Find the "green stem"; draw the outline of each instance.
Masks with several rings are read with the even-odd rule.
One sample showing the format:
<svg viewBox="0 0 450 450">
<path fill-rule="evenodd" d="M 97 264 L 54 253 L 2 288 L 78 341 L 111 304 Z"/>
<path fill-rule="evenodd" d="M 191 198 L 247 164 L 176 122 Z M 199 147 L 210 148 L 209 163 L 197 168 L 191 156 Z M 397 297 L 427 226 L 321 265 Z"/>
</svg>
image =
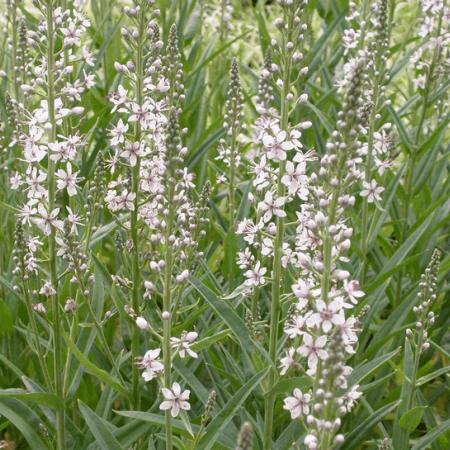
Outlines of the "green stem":
<svg viewBox="0 0 450 450">
<path fill-rule="evenodd" d="M 35 313 L 32 306 L 32 302 L 29 293 L 27 282 L 23 280 L 22 288 L 25 300 L 30 323 L 35 339 L 36 351 L 38 358 L 41 370 L 48 390 L 50 391 L 52 388 L 52 383 L 44 357 L 44 353 L 41 346 L 38 328 L 35 318 Z"/>
<path fill-rule="evenodd" d="M 169 313 L 169 318 L 163 318 L 163 353 L 164 375 L 164 387 L 171 390 L 171 367 L 172 351 L 170 342 L 172 323 L 172 284 L 173 252 L 170 242 L 170 238 L 172 231 L 174 216 L 174 186 L 172 181 L 169 186 L 168 199 L 169 210 L 167 228 L 165 236 L 165 243 L 166 247 L 164 280 L 163 303 L 163 313 Z M 166 450 L 173 450 L 172 433 L 172 422 L 170 409 L 165 412 L 165 428 Z M 174 178 L 170 174 L 169 178 Z"/>
<path fill-rule="evenodd" d="M 234 114 L 232 114 L 232 119 L 233 123 L 232 128 L 232 134 L 230 146 L 230 165 L 229 200 L 229 229 L 228 233 L 233 238 L 229 241 L 234 243 L 235 231 L 235 213 L 236 209 L 235 202 L 235 192 L 236 188 L 235 184 L 236 172 L 236 161 L 235 157 L 236 147 L 236 132 L 234 124 L 235 120 Z M 230 292 L 233 288 L 233 280 L 235 280 L 234 273 L 235 262 L 234 260 L 235 256 L 233 253 L 232 259 L 228 268 L 229 274 L 229 286 Z"/>
<path fill-rule="evenodd" d="M 406 238 L 409 228 L 409 220 L 410 208 L 414 192 L 414 177 L 415 167 L 418 158 L 417 149 L 419 145 L 428 108 L 428 100 L 432 82 L 433 82 L 434 71 L 436 63 L 440 58 L 441 49 L 438 45 L 434 50 L 432 59 L 427 71 L 421 112 L 418 125 L 416 131 L 413 147 L 411 149 L 411 155 L 408 161 L 406 174 L 405 177 L 405 200 L 404 221 L 403 226 L 400 231 L 400 236 L 399 243 L 403 243 Z M 399 273 L 395 298 L 398 303 L 400 303 L 404 273 L 404 269 L 402 268 Z M 442 13 L 439 18 L 436 34 L 436 37 L 440 35 L 442 23 Z"/>
<path fill-rule="evenodd" d="M 134 204 L 134 209 L 131 213 L 131 237 L 133 245 L 132 254 L 132 280 L 133 284 L 132 291 L 132 304 L 133 310 L 137 313 L 139 312 L 140 288 L 139 244 L 138 225 L 139 194 L 140 174 L 140 157 L 138 157 L 136 164 L 132 169 L 132 191 L 135 195 Z M 145 33 L 145 8 L 141 8 L 139 19 L 139 41 L 137 47 L 136 72 L 136 96 L 137 102 L 141 107 L 143 103 L 143 87 L 144 69 L 143 52 Z M 132 392 L 134 408 L 140 409 L 139 369 L 133 362 L 132 377 Z M 132 337 L 131 350 L 134 362 L 139 356 L 140 348 L 140 333 L 137 327 L 133 325 L 132 332 Z M 141 142 L 141 127 L 139 121 L 136 124 L 135 142 Z"/>
<path fill-rule="evenodd" d="M 282 279 L 281 273 L 282 271 L 281 261 L 282 255 L 282 248 L 284 237 L 284 218 L 277 216 L 276 225 L 276 234 L 274 246 L 273 271 L 273 275 L 271 296 L 272 298 L 270 316 L 269 349 L 269 355 L 272 365 L 268 375 L 267 393 L 265 401 L 264 436 L 264 450 L 272 450 L 272 442 L 274 411 L 276 396 L 273 389 L 275 385 L 277 373 L 276 367 L 278 342 L 280 309 L 280 299 Z M 281 129 L 287 131 L 289 123 L 289 104 L 287 98 L 290 91 L 290 84 L 292 64 L 292 55 L 287 49 L 284 58 L 284 73 L 283 79 L 284 83 L 281 98 Z M 283 160 L 279 166 L 277 185 L 277 196 L 281 198 L 284 194 L 284 186 L 281 181 L 285 171 L 285 163 Z M 286 49 L 286 44 L 291 41 L 294 15 L 291 14 L 288 25 L 288 35 L 285 42 L 281 45 Z"/>
<path fill-rule="evenodd" d="M 365 167 L 365 182 L 370 183 L 372 176 L 373 155 L 374 143 L 374 137 L 376 121 L 376 117 L 379 105 L 379 100 L 380 84 L 377 78 L 374 83 L 373 104 L 373 108 L 370 115 L 369 121 L 368 144 L 368 152 Z M 363 260 L 363 264 L 361 282 L 364 285 L 365 278 L 367 273 L 368 265 L 367 259 L 368 245 L 368 236 L 369 238 L 368 228 L 369 224 L 368 215 L 369 210 L 368 197 L 366 196 L 363 200 L 362 222 L 361 239 L 361 253 Z"/>
<path fill-rule="evenodd" d="M 54 371 L 55 393 L 63 403 L 63 407 L 56 409 L 56 432 L 57 450 L 63 450 L 66 448 L 65 443 L 65 412 L 63 384 L 62 346 L 61 325 L 58 292 L 58 283 L 56 245 L 56 236 L 55 229 L 52 227 L 49 239 L 49 256 L 51 283 L 56 292 L 52 297 L 52 308 L 53 312 L 52 323 L 54 347 Z M 54 57 L 54 51 L 53 6 L 52 0 L 48 0 L 47 5 L 47 81 L 48 89 L 47 93 L 48 111 L 48 119 L 51 126 L 49 133 L 49 142 L 56 142 L 55 96 L 54 75 L 55 70 Z M 55 162 L 48 156 L 48 212 L 51 213 L 55 207 Z"/>
<path fill-rule="evenodd" d="M 17 63 L 17 49 L 18 45 L 17 24 L 17 12 L 15 3 L 13 2 L 11 5 L 11 9 L 10 14 L 11 12 L 12 30 L 12 62 L 13 64 L 12 71 L 14 91 L 16 101 L 20 102 L 20 94 L 21 94 L 18 81 L 18 73 L 16 73 Z"/>
</svg>

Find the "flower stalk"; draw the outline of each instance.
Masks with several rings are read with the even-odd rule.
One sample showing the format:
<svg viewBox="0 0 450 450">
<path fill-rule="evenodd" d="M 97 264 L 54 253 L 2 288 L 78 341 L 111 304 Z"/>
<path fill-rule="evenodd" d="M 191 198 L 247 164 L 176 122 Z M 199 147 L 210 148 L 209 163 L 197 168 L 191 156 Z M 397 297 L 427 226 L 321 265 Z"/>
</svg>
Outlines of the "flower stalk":
<svg viewBox="0 0 450 450">
<path fill-rule="evenodd" d="M 273 431 L 274 409 L 276 396 L 273 389 L 276 381 L 277 375 L 276 367 L 279 332 L 280 308 L 281 289 L 283 281 L 281 260 L 283 253 L 283 245 L 285 229 L 285 218 L 277 215 L 276 224 L 276 233 L 274 245 L 273 268 L 272 276 L 269 342 L 269 356 L 274 366 L 269 370 L 267 385 L 267 394 L 265 402 L 264 431 L 264 449 L 268 450 L 272 448 Z M 282 41 L 280 45 L 282 50 L 281 61 L 283 70 L 281 77 L 283 83 L 280 100 L 280 110 L 281 114 L 280 123 L 281 130 L 287 132 L 289 128 L 289 110 L 291 87 L 292 67 L 294 52 L 290 44 L 295 39 L 294 34 L 297 27 L 296 20 L 298 16 L 297 5 L 290 8 L 286 5 L 283 9 L 283 20 L 286 32 L 282 34 Z M 279 166 L 276 191 L 278 198 L 284 197 L 285 191 L 285 186 L 282 180 L 285 173 L 286 162 L 282 159 Z"/>
<path fill-rule="evenodd" d="M 132 178 L 131 185 L 131 190 L 134 196 L 134 206 L 131 212 L 131 238 L 133 246 L 132 251 L 132 306 L 134 311 L 139 311 L 141 278 L 140 275 L 139 250 L 140 246 L 139 241 L 138 215 L 140 200 L 140 156 L 137 154 L 136 163 L 132 168 L 131 173 Z M 146 8 L 142 7 L 139 11 L 138 24 L 138 36 L 136 44 L 136 103 L 141 109 L 144 101 L 143 96 L 144 64 L 143 57 L 146 28 Z M 132 390 L 134 409 L 140 409 L 139 368 L 134 364 L 132 370 Z M 131 349 L 133 360 L 139 357 L 140 351 L 140 335 L 138 327 L 133 327 L 132 332 L 132 340 Z M 135 126 L 135 141 L 141 143 L 141 124 L 138 119 Z"/>
<path fill-rule="evenodd" d="M 63 406 L 58 408 L 56 412 L 56 444 L 58 450 L 65 450 L 65 414 L 63 380 L 62 347 L 62 336 L 59 299 L 58 294 L 58 280 L 56 246 L 56 231 L 53 226 L 48 237 L 50 273 L 50 277 L 54 292 L 51 298 L 53 315 L 52 323 L 54 352 L 54 372 L 55 394 L 62 401 Z M 48 0 L 46 12 L 47 34 L 47 104 L 49 128 L 48 137 L 49 142 L 56 142 L 57 134 L 55 113 L 54 58 L 55 49 L 54 34 L 53 7 L 53 0 Z M 49 151 L 47 175 L 48 183 L 48 212 L 54 211 L 55 207 L 55 191 L 56 187 L 55 178 L 55 173 L 56 163 L 50 156 L 50 149 Z"/>
</svg>

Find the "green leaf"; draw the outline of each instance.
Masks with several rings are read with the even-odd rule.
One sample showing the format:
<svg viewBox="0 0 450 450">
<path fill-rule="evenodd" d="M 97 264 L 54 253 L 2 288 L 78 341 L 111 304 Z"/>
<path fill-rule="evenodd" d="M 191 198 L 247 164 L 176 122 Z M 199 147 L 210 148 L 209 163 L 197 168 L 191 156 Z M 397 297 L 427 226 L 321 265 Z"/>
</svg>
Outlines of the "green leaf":
<svg viewBox="0 0 450 450">
<path fill-rule="evenodd" d="M 78 360 L 85 368 L 87 372 L 97 377 L 101 381 L 108 385 L 126 397 L 130 397 L 130 391 L 121 384 L 115 377 L 104 370 L 98 367 L 87 358 L 70 339 L 65 333 L 64 338 L 66 343 L 74 355 Z"/>
<path fill-rule="evenodd" d="M 386 405 L 375 412 L 366 419 L 359 425 L 352 430 L 346 437 L 345 442 L 345 450 L 350 450 L 354 448 L 358 448 L 358 445 L 367 438 L 367 432 L 371 430 L 374 426 L 380 422 L 385 416 L 391 412 L 399 405 L 400 401 L 396 401 Z"/>
<path fill-rule="evenodd" d="M 157 414 L 148 412 L 134 411 L 113 411 L 117 414 L 121 416 L 127 417 L 146 422 L 156 425 L 162 428 L 165 426 L 165 416 L 161 414 Z M 178 419 L 172 419 L 172 427 L 174 432 L 181 436 L 189 438 L 191 437 L 189 432 L 186 430 L 184 425 L 182 421 Z M 197 426 L 193 426 L 194 433 L 199 427 Z"/>
<path fill-rule="evenodd" d="M 5 301 L 0 301 L 0 315 L 1 321 L 0 332 L 0 336 L 4 334 L 8 334 L 12 332 L 14 328 L 14 324 L 11 313 L 10 309 Z"/>
<path fill-rule="evenodd" d="M 433 441 L 441 434 L 445 432 L 450 429 L 450 418 L 430 431 L 423 437 L 417 441 L 411 450 L 426 450 Z"/>
<path fill-rule="evenodd" d="M 393 435 L 393 444 L 396 450 L 407 450 L 409 446 L 408 444 L 409 438 L 409 432 L 402 428 L 400 423 L 401 417 L 409 411 L 414 393 L 414 388 L 410 382 L 413 378 L 414 366 L 414 356 L 409 339 L 405 337 L 405 345 L 403 367 L 404 376 L 400 398 L 401 403 L 396 415 L 396 420 L 394 424 Z"/>
<path fill-rule="evenodd" d="M 219 412 L 205 429 L 205 433 L 200 440 L 197 446 L 196 450 L 209 450 L 213 448 L 213 446 L 221 432 L 232 419 L 238 410 L 243 404 L 248 397 L 258 385 L 268 372 L 270 368 L 266 368 L 253 376 L 250 380 L 242 386 L 228 402 L 224 408 Z"/>
<path fill-rule="evenodd" d="M 47 406 L 51 408 L 58 408 L 63 407 L 63 403 L 59 397 L 52 393 L 48 393 L 28 392 L 22 389 L 13 389 L 4 389 L 0 390 L 0 398 L 14 398 L 19 400 L 23 400 L 27 402 L 37 403 L 43 405 Z"/>
<path fill-rule="evenodd" d="M 401 417 L 399 422 L 400 426 L 404 429 L 409 433 L 412 433 L 417 427 L 420 423 L 422 419 L 424 412 L 425 407 L 417 407 L 413 408 L 408 411 Z"/>
<path fill-rule="evenodd" d="M 358 365 L 351 374 L 349 378 L 349 385 L 351 386 L 359 383 L 381 366 L 390 360 L 396 355 L 398 354 L 402 347 L 398 347 L 397 349 L 384 355 L 379 356 L 371 360 L 366 363 Z"/>
<path fill-rule="evenodd" d="M 307 376 L 300 377 L 296 377 L 287 379 L 283 378 L 273 387 L 273 392 L 278 395 L 283 394 L 290 393 L 296 388 L 303 390 L 309 389 L 312 385 L 312 381 L 311 377 Z M 270 395 L 267 392 L 266 395 Z"/>
<path fill-rule="evenodd" d="M 191 345 L 191 348 L 196 352 L 209 348 L 211 345 L 217 342 L 221 341 L 225 339 L 230 336 L 230 331 L 226 330 L 223 330 L 211 336 L 209 336 L 198 341 L 197 341 Z"/>
<path fill-rule="evenodd" d="M 123 450 L 123 448 L 110 430 L 105 423 L 104 419 L 101 418 L 93 411 L 79 399 L 78 400 L 79 408 L 84 418 L 86 423 L 97 442 L 102 450 Z"/>
<path fill-rule="evenodd" d="M 450 371 L 450 364 L 449 366 L 443 367 L 432 372 L 419 378 L 416 383 L 416 387 L 417 387 L 421 386 L 438 377 L 445 374 Z"/>
<path fill-rule="evenodd" d="M 40 422 L 39 418 L 36 415 L 30 408 L 18 400 L 5 398 L 0 401 L 0 414 L 10 421 L 20 432 L 33 450 L 48 450 L 49 446 L 43 441 L 37 430 Z"/>
<path fill-rule="evenodd" d="M 215 293 L 198 280 L 191 278 L 190 281 L 191 283 L 214 310 L 219 317 L 226 323 L 238 339 L 242 346 L 250 353 L 254 350 L 254 345 L 250 338 L 248 328 L 244 322 L 230 305 L 225 301 L 218 298 Z"/>
</svg>

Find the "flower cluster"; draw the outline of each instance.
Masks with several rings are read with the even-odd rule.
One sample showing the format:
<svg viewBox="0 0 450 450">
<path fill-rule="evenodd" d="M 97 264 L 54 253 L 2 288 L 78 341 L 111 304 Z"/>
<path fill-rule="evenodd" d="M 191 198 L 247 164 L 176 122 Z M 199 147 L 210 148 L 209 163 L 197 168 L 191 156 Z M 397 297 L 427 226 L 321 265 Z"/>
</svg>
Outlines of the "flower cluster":
<svg viewBox="0 0 450 450">
<path fill-rule="evenodd" d="M 290 340 L 290 348 L 281 362 L 281 373 L 286 374 L 290 368 L 299 367 L 299 359 L 306 358 L 307 373 L 316 380 L 313 391 L 303 394 L 298 390 L 285 400 L 285 408 L 289 410 L 293 418 L 305 416 L 309 432 L 304 442 L 308 449 L 316 449 L 325 443 L 330 444 L 340 425 L 340 416 L 352 407 L 347 404 L 347 396 L 354 400 L 359 396 L 357 388 L 348 386 L 347 380 L 352 368 L 345 365 L 346 358 L 354 352 L 357 342 L 358 320 L 349 313 L 364 294 L 345 266 L 353 232 L 347 220 L 345 211 L 356 203 L 351 189 L 362 178 L 361 159 L 358 155 L 362 143 L 358 136 L 364 133 L 364 124 L 362 91 L 365 82 L 363 70 L 364 60 L 360 60 L 355 66 L 342 110 L 338 116 L 337 129 L 332 135 L 332 140 L 327 145 L 327 153 L 321 158 L 319 171 L 309 176 L 310 190 L 309 201 L 302 204 L 296 236 L 297 256 L 300 268 L 298 281 L 292 286 L 296 304 L 285 324 L 285 332 Z M 336 435 L 336 443 L 342 439 L 342 435 Z"/>
<path fill-rule="evenodd" d="M 81 95 L 95 84 L 93 74 L 87 73 L 88 68 L 94 66 L 92 54 L 87 51 L 83 41 L 89 22 L 80 8 L 76 7 L 66 11 L 59 7 L 49 10 L 47 5 L 41 2 L 35 3 L 45 18 L 38 26 L 36 31 L 28 30 L 26 40 L 30 47 L 30 55 L 35 59 L 29 84 L 21 83 L 21 89 L 27 100 L 28 108 L 22 103 L 16 103 L 15 108 L 20 119 L 17 123 L 17 142 L 23 150 L 19 163 L 20 169 L 10 176 L 10 186 L 23 201 L 18 217 L 28 244 L 28 251 L 24 256 L 24 269 L 29 275 L 36 274 L 39 268 L 36 254 L 42 245 L 35 231 L 39 230 L 46 236 L 56 234 L 57 256 L 67 255 L 67 239 L 71 239 L 74 246 L 78 237 L 78 227 L 81 223 L 81 218 L 69 207 L 64 199 L 76 196 L 80 190 L 81 178 L 77 169 L 84 140 L 78 133 L 70 134 L 70 129 L 77 129 L 85 109 L 81 105 Z M 53 30 L 51 45 L 47 37 L 49 13 Z M 76 268 L 86 272 L 86 261 L 80 262 L 74 252 L 72 255 L 79 263 Z M 61 40 L 62 50 L 56 50 L 54 46 L 57 40 Z M 25 47 L 21 56 L 23 66 L 25 63 Z M 77 71 L 83 75 L 79 77 L 75 76 Z M 68 268 L 73 268 L 73 259 Z M 22 26 L 21 33 L 26 33 Z"/>
<path fill-rule="evenodd" d="M 418 90 L 421 95 L 426 95 L 430 88 L 438 88 L 447 77 L 448 79 L 450 63 L 448 48 L 450 44 L 450 8 L 443 0 L 421 0 L 420 3 L 423 14 L 421 17 L 421 26 L 419 35 L 425 42 L 417 49 L 411 58 L 410 62 L 413 73 L 413 79 L 414 87 Z M 444 105 L 449 96 L 444 92 L 438 101 Z"/>
<path fill-rule="evenodd" d="M 314 152 L 305 152 L 301 140 L 303 130 L 308 129 L 312 122 L 304 121 L 294 125 L 287 124 L 287 110 L 291 102 L 302 105 L 308 101 L 307 93 L 300 93 L 294 102 L 295 95 L 291 90 L 291 69 L 295 66 L 300 78 L 307 74 L 308 68 L 302 63 L 303 55 L 293 42 L 302 43 L 307 26 L 299 20 L 306 3 L 302 1 L 294 2 L 282 2 L 285 17 L 274 20 L 276 26 L 280 30 L 287 47 L 283 48 L 274 38 L 272 45 L 273 57 L 280 61 L 279 66 L 268 57 L 260 78 L 258 100 L 260 116 L 256 121 L 254 128 L 254 147 L 248 155 L 252 179 L 252 191 L 250 197 L 254 203 L 256 211 L 256 219 L 246 218 L 238 224 L 237 233 L 242 236 L 247 245 L 238 255 L 238 263 L 246 278 L 245 284 L 249 295 L 255 287 L 265 285 L 268 279 L 265 275 L 274 255 L 274 250 L 278 245 L 282 246 L 282 265 L 285 269 L 289 265 L 298 266 L 297 255 L 289 242 L 276 243 L 277 220 L 286 218 L 286 205 L 299 200 L 307 200 L 309 191 L 305 165 L 314 158 Z M 271 104 L 274 98 L 272 85 L 273 81 L 286 104 L 283 108 L 282 114 Z"/>
<path fill-rule="evenodd" d="M 435 323 L 435 316 L 431 309 L 437 297 L 437 279 L 440 263 L 440 252 L 435 250 L 428 266 L 422 275 L 420 280 L 418 297 L 420 301 L 419 305 L 413 307 L 413 311 L 416 317 L 415 328 L 406 330 L 406 335 L 416 346 L 418 353 L 428 349 L 431 345 L 428 341 L 428 329 Z"/>
</svg>

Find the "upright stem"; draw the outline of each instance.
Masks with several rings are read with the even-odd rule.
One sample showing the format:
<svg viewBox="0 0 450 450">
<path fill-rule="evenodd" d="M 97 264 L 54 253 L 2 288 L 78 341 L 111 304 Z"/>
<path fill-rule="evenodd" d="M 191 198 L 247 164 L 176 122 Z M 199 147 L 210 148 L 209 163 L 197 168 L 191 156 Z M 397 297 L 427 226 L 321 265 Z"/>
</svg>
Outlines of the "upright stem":
<svg viewBox="0 0 450 450">
<path fill-rule="evenodd" d="M 230 145 L 230 172 L 228 200 L 229 200 L 229 224 L 228 235 L 234 238 L 229 241 L 234 243 L 235 230 L 236 200 L 236 192 L 235 194 L 236 186 L 236 154 L 237 148 L 236 137 L 236 123 L 238 112 L 238 101 L 235 97 L 231 102 L 231 110 L 226 112 L 230 115 L 231 136 Z M 233 288 L 235 262 L 234 261 L 235 255 L 233 254 L 228 266 L 229 286 L 230 292 Z M 229 252 L 233 253 L 233 249 L 229 249 Z M 229 94 L 233 97 L 233 91 Z M 229 256 L 226 257 L 230 260 Z"/>
<path fill-rule="evenodd" d="M 35 317 L 35 312 L 33 311 L 32 302 L 29 293 L 27 282 L 23 280 L 22 288 L 25 300 L 30 323 L 35 339 L 36 351 L 38 358 L 41 370 L 45 381 L 46 386 L 49 391 L 52 389 L 52 384 L 51 380 L 45 360 L 44 353 L 40 341 L 39 332 Z"/>
<path fill-rule="evenodd" d="M 14 77 L 13 84 L 14 88 L 15 100 L 19 102 L 20 100 L 20 91 L 18 79 L 18 73 L 16 73 L 17 65 L 17 50 L 18 44 L 17 21 L 17 8 L 14 1 L 11 4 L 11 8 L 10 15 L 11 13 L 12 31 L 12 76 Z"/>
<path fill-rule="evenodd" d="M 132 254 L 132 306 L 134 311 L 138 312 L 139 308 L 140 278 L 139 253 L 138 212 L 139 204 L 140 168 L 140 157 L 138 157 L 136 164 L 132 169 L 132 191 L 135 195 L 134 204 L 134 208 L 131 214 L 131 237 L 133 245 Z M 136 68 L 136 100 L 140 107 L 143 103 L 143 85 L 144 71 L 143 52 L 145 32 L 145 8 L 141 8 L 139 19 L 139 39 L 137 47 Z M 137 365 L 133 363 L 132 376 L 132 390 L 134 409 L 140 409 L 139 371 Z M 140 349 L 139 334 L 139 329 L 133 325 L 132 334 L 132 342 L 131 349 L 133 361 L 139 356 Z M 141 139 L 141 126 L 139 121 L 136 121 L 135 141 L 140 143 Z"/>
<path fill-rule="evenodd" d="M 380 84 L 377 76 L 374 82 L 373 97 L 373 107 L 369 119 L 368 144 L 368 152 L 365 167 L 365 182 L 370 183 L 372 175 L 373 156 L 374 144 L 374 137 L 377 111 L 379 106 L 379 102 Z M 368 248 L 368 228 L 369 224 L 368 215 L 369 207 L 367 195 L 363 200 L 362 222 L 361 239 L 361 252 L 363 260 L 361 283 L 364 284 L 368 266 L 366 255 Z"/>
<path fill-rule="evenodd" d="M 264 450 L 272 450 L 272 442 L 274 409 L 276 396 L 273 389 L 276 381 L 276 370 L 278 339 L 278 330 L 280 311 L 280 303 L 282 276 L 281 277 L 282 267 L 281 263 L 282 253 L 282 248 L 284 236 L 284 218 L 277 216 L 276 225 L 277 228 L 274 246 L 273 272 L 272 289 L 271 295 L 272 299 L 270 317 L 269 354 L 272 365 L 268 378 L 267 393 L 265 401 L 264 440 Z M 281 98 L 281 121 L 280 125 L 282 130 L 288 130 L 289 108 L 289 103 L 287 99 L 290 89 L 290 83 L 292 63 L 292 56 L 287 50 L 284 55 L 284 75 L 283 79 L 284 83 Z M 277 196 L 281 198 L 284 194 L 284 186 L 281 181 L 285 171 L 285 161 L 280 162 L 277 183 Z M 288 33 L 287 42 L 291 41 L 291 35 L 293 24 L 293 15 L 291 15 L 288 25 Z M 283 42 L 283 48 L 286 48 L 286 42 Z"/>
<path fill-rule="evenodd" d="M 61 325 L 58 294 L 58 283 L 56 245 L 56 240 L 55 229 L 52 227 L 48 242 L 49 244 L 49 257 L 51 282 L 55 292 L 51 299 L 52 303 L 53 317 L 52 323 L 54 347 L 54 370 L 55 394 L 63 403 L 63 407 L 56 409 L 56 428 L 57 450 L 65 450 L 65 412 L 63 382 L 62 346 Z M 56 138 L 55 99 L 54 73 L 55 69 L 54 60 L 54 40 L 53 17 L 53 4 L 52 0 L 48 0 L 47 5 L 47 79 L 48 89 L 47 93 L 48 111 L 48 119 L 50 124 L 49 135 L 49 142 L 55 142 Z M 48 156 L 48 210 L 50 214 L 55 209 L 55 162 Z"/>
<path fill-rule="evenodd" d="M 173 256 L 172 246 L 170 242 L 170 238 L 172 231 L 174 216 L 173 198 L 174 196 L 174 186 L 172 181 L 169 186 L 168 197 L 169 212 L 168 217 L 168 222 L 165 237 L 166 252 L 165 257 L 165 263 L 163 301 L 163 313 L 169 313 L 168 318 L 163 318 L 163 353 L 164 375 L 164 388 L 171 389 L 171 345 L 170 341 L 172 321 L 172 278 Z M 166 450 L 172 450 L 173 446 L 172 437 L 172 426 L 170 409 L 165 412 L 165 428 Z"/>
<path fill-rule="evenodd" d="M 427 71 L 421 112 L 413 144 L 413 148 L 410 149 L 411 153 L 410 157 L 408 161 L 405 182 L 405 200 L 404 221 L 403 226 L 400 231 L 400 237 L 399 242 L 403 243 L 406 237 L 409 227 L 408 217 L 409 217 L 411 203 L 414 192 L 414 174 L 416 162 L 418 157 L 417 152 L 417 148 L 420 142 L 423 127 L 425 120 L 428 107 L 428 101 L 431 84 L 433 80 L 434 71 L 436 63 L 439 59 L 441 49 L 439 45 L 434 50 L 432 59 Z M 404 272 L 404 269 L 401 269 L 399 275 L 397 286 L 395 299 L 399 304 L 401 295 Z M 439 18 L 436 34 L 438 37 L 440 34 L 442 23 L 442 13 Z"/>
</svg>

